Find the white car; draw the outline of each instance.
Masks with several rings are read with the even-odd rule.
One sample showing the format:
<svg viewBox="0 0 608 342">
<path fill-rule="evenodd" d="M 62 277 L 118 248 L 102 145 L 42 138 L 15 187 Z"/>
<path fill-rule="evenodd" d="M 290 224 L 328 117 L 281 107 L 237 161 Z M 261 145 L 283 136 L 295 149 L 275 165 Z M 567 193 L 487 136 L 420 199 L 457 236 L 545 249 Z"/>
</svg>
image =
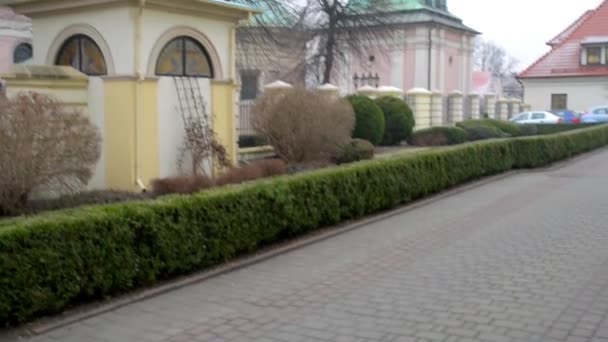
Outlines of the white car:
<svg viewBox="0 0 608 342">
<path fill-rule="evenodd" d="M 519 124 L 556 124 L 560 122 L 560 117 L 556 115 L 549 112 L 541 111 L 533 111 L 531 112 L 526 112 L 515 115 L 514 117 L 510 119 L 511 122 Z"/>
</svg>

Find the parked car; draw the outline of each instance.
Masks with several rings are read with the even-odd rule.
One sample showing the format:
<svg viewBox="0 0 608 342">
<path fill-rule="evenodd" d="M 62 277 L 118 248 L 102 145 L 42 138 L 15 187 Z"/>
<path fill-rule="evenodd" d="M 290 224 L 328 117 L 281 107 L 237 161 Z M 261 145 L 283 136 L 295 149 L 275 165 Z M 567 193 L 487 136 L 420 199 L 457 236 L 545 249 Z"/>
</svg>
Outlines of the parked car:
<svg viewBox="0 0 608 342">
<path fill-rule="evenodd" d="M 561 118 L 553 113 L 541 111 L 534 111 L 530 112 L 526 112 L 515 115 L 510 121 L 519 124 L 552 124 L 559 123 Z"/>
<path fill-rule="evenodd" d="M 608 122 L 608 105 L 604 105 L 606 106 L 601 106 L 595 107 L 590 109 L 588 113 L 584 114 L 581 119 L 581 122 L 586 123 L 604 123 Z"/>
<path fill-rule="evenodd" d="M 552 111 L 550 112 L 560 117 L 561 119 L 560 123 L 574 124 L 578 124 L 581 122 L 580 117 L 580 115 L 576 112 L 572 110 L 555 110 L 557 111 Z"/>
</svg>

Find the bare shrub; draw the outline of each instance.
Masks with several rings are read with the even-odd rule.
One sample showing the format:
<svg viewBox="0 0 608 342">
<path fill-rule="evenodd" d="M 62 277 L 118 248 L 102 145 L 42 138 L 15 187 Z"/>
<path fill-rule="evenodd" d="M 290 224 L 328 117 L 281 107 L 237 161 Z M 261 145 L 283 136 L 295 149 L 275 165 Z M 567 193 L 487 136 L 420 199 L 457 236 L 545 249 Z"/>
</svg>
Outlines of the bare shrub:
<svg viewBox="0 0 608 342">
<path fill-rule="evenodd" d="M 215 180 L 203 175 L 188 175 L 157 179 L 152 181 L 152 191 L 154 195 L 161 196 L 171 194 L 190 194 L 198 192 L 214 187 L 240 183 L 287 173 L 287 165 L 282 160 L 276 159 L 271 160 L 262 160 L 256 161 L 242 167 L 229 169 Z"/>
<path fill-rule="evenodd" d="M 33 191 L 42 189 L 58 193 L 73 193 L 81 189 L 88 183 L 93 174 L 93 169 L 100 156 L 100 135 L 96 127 L 83 115 L 77 111 L 68 109 L 59 101 L 46 95 L 31 93 L 21 93 L 13 98 L 0 98 L 0 215 L 14 214 L 23 209 Z"/>
<path fill-rule="evenodd" d="M 192 194 L 209 188 L 213 186 L 212 180 L 206 176 L 202 175 L 189 175 L 187 176 L 180 176 L 158 179 L 152 181 L 152 190 L 155 195 L 182 194 Z"/>
<path fill-rule="evenodd" d="M 222 175 L 216 180 L 216 185 L 221 186 L 231 184 L 237 184 L 248 181 L 285 174 L 287 173 L 287 166 L 284 161 L 277 159 L 273 159 L 269 160 L 259 160 L 238 168 L 232 168 Z"/>
<path fill-rule="evenodd" d="M 226 149 L 219 141 L 216 134 L 210 126 L 207 117 L 206 105 L 203 101 L 201 110 L 205 115 L 193 115 L 182 113 L 182 118 L 184 125 L 185 132 L 183 145 L 180 150 L 179 167 L 182 171 L 194 175 L 204 175 L 211 178 L 210 171 L 223 169 L 231 166 L 230 158 Z"/>
<path fill-rule="evenodd" d="M 355 116 L 351 105 L 346 101 L 315 92 L 302 89 L 293 89 L 281 94 L 266 94 L 256 101 L 255 110 L 254 126 L 270 143 L 280 157 L 290 163 L 304 163 L 328 160 L 341 150 L 342 146 L 349 141 L 355 124 Z"/>
</svg>

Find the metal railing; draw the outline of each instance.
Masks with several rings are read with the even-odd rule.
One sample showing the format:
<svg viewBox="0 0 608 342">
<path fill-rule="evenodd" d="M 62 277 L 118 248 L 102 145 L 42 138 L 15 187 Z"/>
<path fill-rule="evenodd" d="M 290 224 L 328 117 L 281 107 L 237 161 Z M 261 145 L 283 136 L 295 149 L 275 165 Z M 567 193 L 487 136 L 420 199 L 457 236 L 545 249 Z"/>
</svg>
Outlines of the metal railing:
<svg viewBox="0 0 608 342">
<path fill-rule="evenodd" d="M 256 132 L 253 126 L 254 112 L 253 108 L 254 106 L 254 100 L 241 100 L 239 106 L 240 106 L 239 123 L 239 127 L 238 134 L 239 136 L 256 135 Z"/>
</svg>

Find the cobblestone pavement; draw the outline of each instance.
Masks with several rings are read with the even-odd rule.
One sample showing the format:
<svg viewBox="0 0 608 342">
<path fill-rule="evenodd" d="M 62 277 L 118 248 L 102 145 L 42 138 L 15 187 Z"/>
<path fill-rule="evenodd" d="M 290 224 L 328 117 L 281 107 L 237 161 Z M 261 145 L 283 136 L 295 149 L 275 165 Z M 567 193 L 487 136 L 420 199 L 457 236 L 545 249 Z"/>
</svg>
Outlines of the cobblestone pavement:
<svg viewBox="0 0 608 342">
<path fill-rule="evenodd" d="M 436 341 L 455 342 L 478 341 L 574 341 L 608 342 L 608 189 L 605 182 L 608 171 L 608 152 L 604 151 L 559 170 L 526 173 L 508 178 L 438 201 L 426 206 L 234 272 L 90 319 L 36 338 L 31 341 L 100 342 L 259 341 L 276 342 L 325 341 L 329 342 L 388 341 Z"/>
</svg>

